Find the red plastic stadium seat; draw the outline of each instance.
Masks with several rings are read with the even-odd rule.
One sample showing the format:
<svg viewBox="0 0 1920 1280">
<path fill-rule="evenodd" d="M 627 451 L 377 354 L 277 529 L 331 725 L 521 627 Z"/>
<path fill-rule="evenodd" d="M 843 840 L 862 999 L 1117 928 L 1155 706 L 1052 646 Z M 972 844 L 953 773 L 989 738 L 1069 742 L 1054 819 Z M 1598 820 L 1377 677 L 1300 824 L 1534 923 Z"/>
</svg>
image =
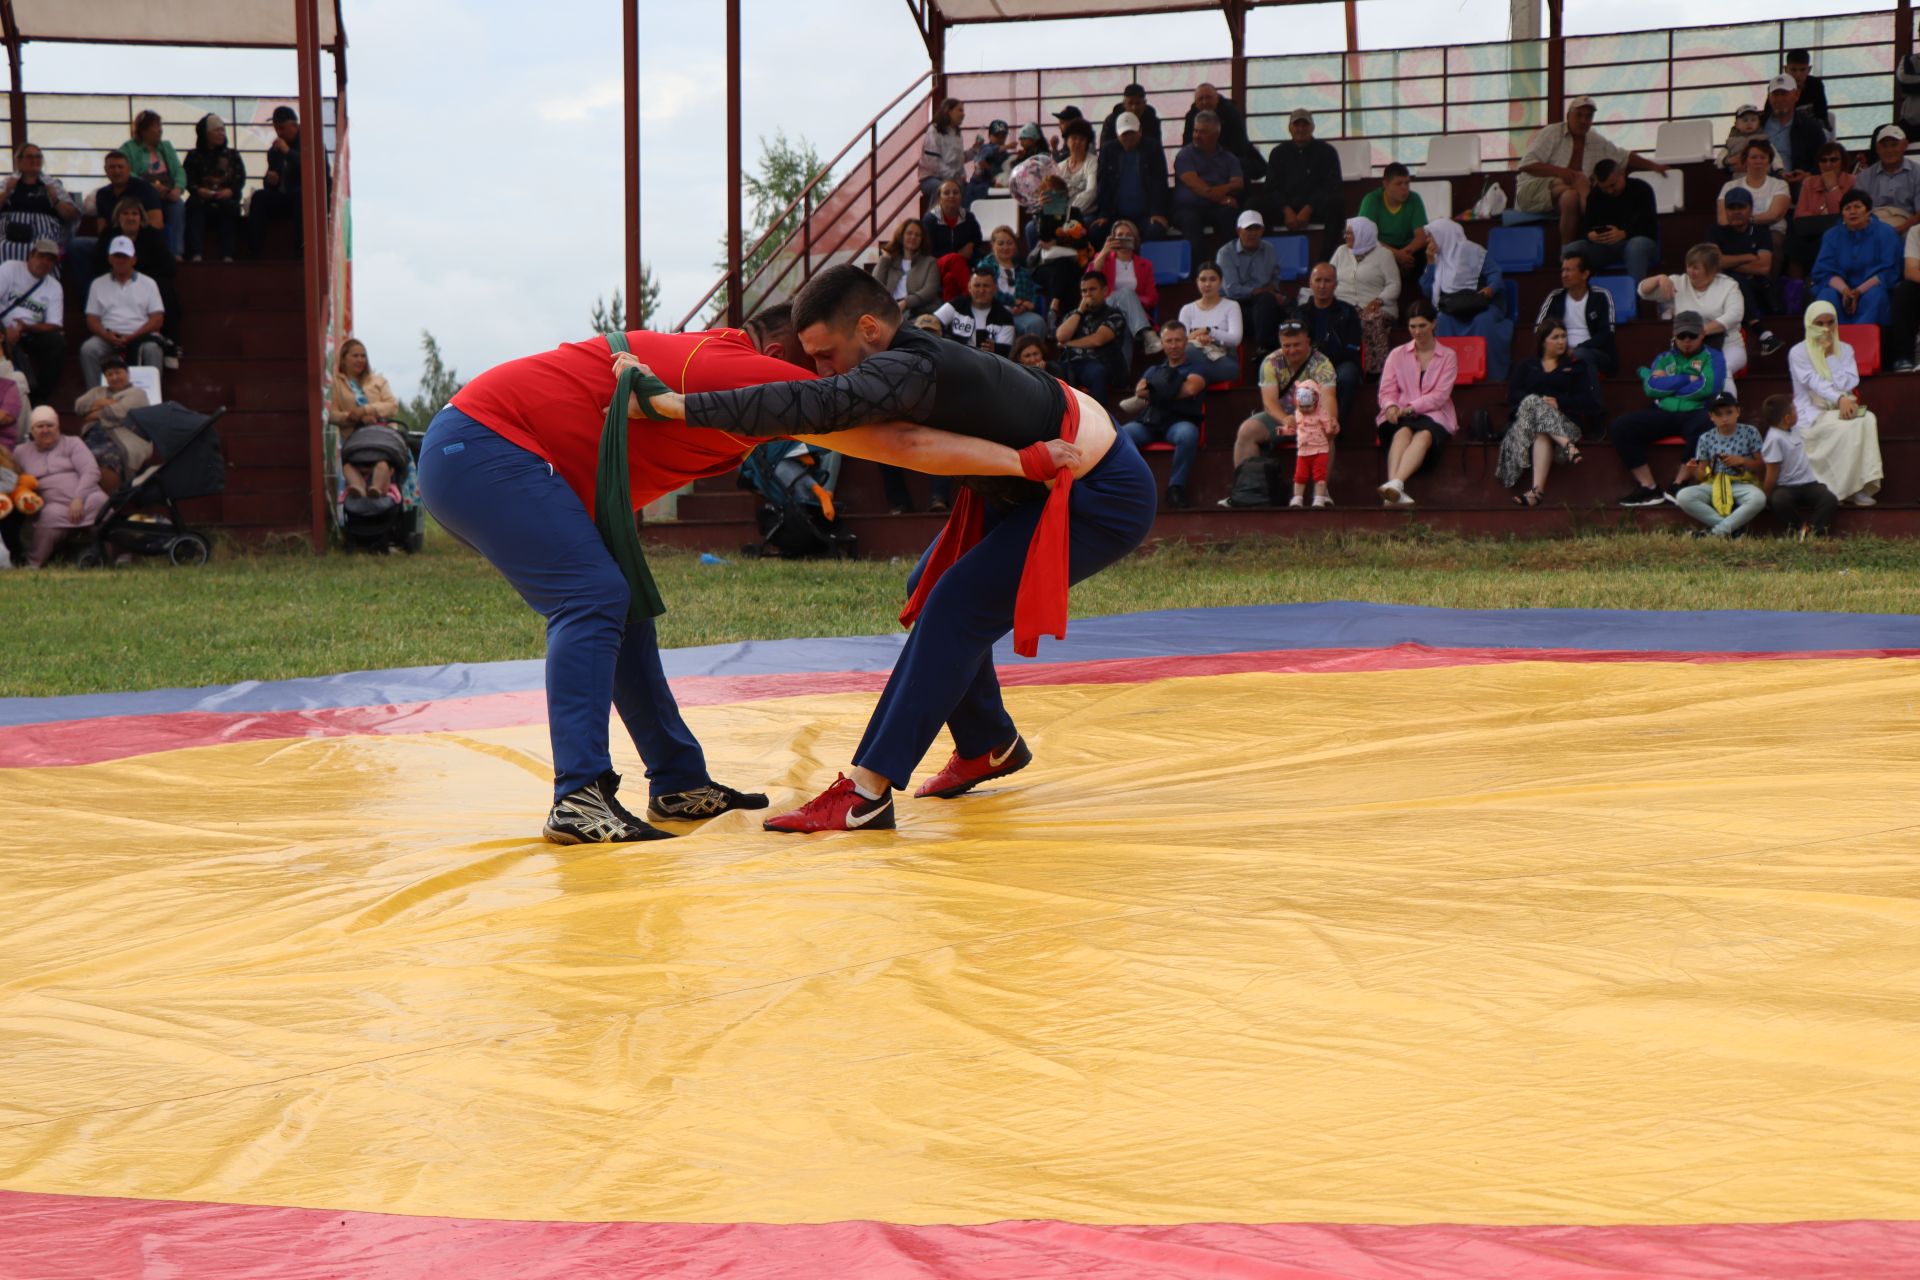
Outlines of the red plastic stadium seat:
<svg viewBox="0 0 1920 1280">
<path fill-rule="evenodd" d="M 1458 361 L 1458 371 L 1455 385 L 1467 385 L 1484 381 L 1487 371 L 1486 339 L 1476 336 L 1458 337 L 1439 337 L 1435 341 L 1454 350 Z"/>
<path fill-rule="evenodd" d="M 1878 372 L 1881 366 L 1881 332 L 1879 326 L 1871 324 L 1843 324 L 1838 326 L 1838 338 L 1849 345 L 1853 350 L 1859 374 L 1863 379 Z"/>
<path fill-rule="evenodd" d="M 1155 441 L 1144 446 L 1141 452 L 1172 452 L 1174 447 L 1169 441 Z M 1199 431 L 1198 448 L 1204 448 L 1206 441 L 1206 426 L 1204 420 L 1197 424 Z"/>
<path fill-rule="evenodd" d="M 1684 438 L 1676 435 L 1658 439 L 1653 442 L 1655 445 L 1666 446 L 1684 446 L 1685 442 Z"/>
</svg>

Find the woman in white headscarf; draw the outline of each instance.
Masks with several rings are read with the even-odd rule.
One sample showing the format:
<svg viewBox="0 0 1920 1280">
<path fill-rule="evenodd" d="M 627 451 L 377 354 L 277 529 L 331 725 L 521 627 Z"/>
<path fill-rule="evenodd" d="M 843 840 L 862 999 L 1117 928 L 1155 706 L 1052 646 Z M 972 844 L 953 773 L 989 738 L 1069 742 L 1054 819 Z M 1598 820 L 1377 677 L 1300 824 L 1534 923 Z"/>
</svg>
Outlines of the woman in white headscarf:
<svg viewBox="0 0 1920 1280">
<path fill-rule="evenodd" d="M 1791 349 L 1788 361 L 1798 422 L 1807 457 L 1821 483 L 1845 501 L 1856 506 L 1873 505 L 1884 475 L 1875 416 L 1862 405 L 1857 394 L 1860 378 L 1852 348 L 1837 336 L 1837 311 L 1829 301 L 1815 301 L 1805 311 L 1805 339 Z"/>
<path fill-rule="evenodd" d="M 1427 223 L 1429 265 L 1421 277 L 1421 286 L 1439 313 L 1436 335 L 1442 337 L 1480 336 L 1486 343 L 1488 380 L 1506 381 L 1511 359 L 1512 323 L 1505 314 L 1503 277 L 1482 246 L 1472 243 L 1458 224 L 1445 219 Z"/>
<path fill-rule="evenodd" d="M 1363 341 L 1363 366 L 1369 373 L 1378 373 L 1383 367 L 1386 354 L 1391 345 L 1391 331 L 1399 311 L 1398 302 L 1402 283 L 1399 267 L 1390 250 L 1380 247 L 1377 225 L 1369 218 L 1357 216 L 1347 219 L 1343 245 L 1330 258 L 1337 276 L 1336 297 L 1360 311 Z"/>
</svg>

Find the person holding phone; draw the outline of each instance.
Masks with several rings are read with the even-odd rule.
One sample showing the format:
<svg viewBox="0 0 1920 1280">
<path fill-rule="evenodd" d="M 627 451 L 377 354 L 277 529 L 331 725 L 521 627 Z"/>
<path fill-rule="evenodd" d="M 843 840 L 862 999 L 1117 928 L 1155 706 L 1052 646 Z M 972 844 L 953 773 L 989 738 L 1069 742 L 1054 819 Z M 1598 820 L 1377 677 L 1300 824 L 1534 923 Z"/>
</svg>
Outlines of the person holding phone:
<svg viewBox="0 0 1920 1280">
<path fill-rule="evenodd" d="M 1658 212 L 1653 190 L 1645 181 L 1629 178 L 1625 166 L 1605 159 L 1594 168 L 1593 186 L 1585 205 L 1583 237 L 1567 245 L 1563 252 L 1579 251 L 1597 272 L 1623 263 L 1636 284 L 1653 274 L 1658 260 Z"/>
<path fill-rule="evenodd" d="M 43 175 L 44 154 L 36 144 L 26 143 L 16 149 L 16 171 L 0 184 L 0 255 L 8 260 L 25 260 L 34 241 L 50 238 L 64 251 L 72 224 L 78 220 L 79 210 L 59 180 Z"/>
<path fill-rule="evenodd" d="M 969 278 L 967 305 L 962 307 L 953 302 L 945 303 L 932 314 L 940 321 L 944 336 L 990 353 L 1009 356 L 1016 333 L 1014 317 L 1008 309 L 997 300 L 997 275 L 984 259 Z"/>
</svg>

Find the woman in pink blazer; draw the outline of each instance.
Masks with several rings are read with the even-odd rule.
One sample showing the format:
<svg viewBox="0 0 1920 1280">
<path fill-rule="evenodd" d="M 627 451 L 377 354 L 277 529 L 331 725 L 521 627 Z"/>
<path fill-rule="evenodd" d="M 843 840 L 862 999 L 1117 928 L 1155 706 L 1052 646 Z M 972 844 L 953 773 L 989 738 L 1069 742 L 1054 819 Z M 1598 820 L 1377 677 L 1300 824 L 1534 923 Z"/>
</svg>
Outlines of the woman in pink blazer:
<svg viewBox="0 0 1920 1280">
<path fill-rule="evenodd" d="M 1435 309 L 1424 297 L 1409 304 L 1407 321 L 1413 340 L 1388 352 L 1379 385 L 1377 425 L 1381 444 L 1388 449 L 1388 478 L 1377 490 L 1385 506 L 1413 506 L 1415 501 L 1405 490 L 1406 481 L 1432 465 L 1457 430 L 1457 417 L 1450 397 L 1459 371 L 1455 352 L 1435 341 Z"/>
</svg>

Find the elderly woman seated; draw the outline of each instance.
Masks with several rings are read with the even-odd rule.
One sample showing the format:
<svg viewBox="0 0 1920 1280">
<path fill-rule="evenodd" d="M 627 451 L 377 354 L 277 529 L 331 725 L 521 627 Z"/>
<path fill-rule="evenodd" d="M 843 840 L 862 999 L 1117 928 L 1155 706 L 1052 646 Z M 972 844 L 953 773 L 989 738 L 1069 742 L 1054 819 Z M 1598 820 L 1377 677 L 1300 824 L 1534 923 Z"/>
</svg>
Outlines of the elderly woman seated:
<svg viewBox="0 0 1920 1280">
<path fill-rule="evenodd" d="M 35 520 L 26 553 L 27 565 L 36 568 L 44 566 L 60 545 L 73 531 L 92 528 L 109 500 L 100 487 L 100 471 L 92 453 L 78 437 L 61 435 L 57 413 L 48 405 L 35 408 L 29 422 L 30 438 L 13 452 L 19 468 L 36 478 L 44 506 Z"/>
<path fill-rule="evenodd" d="M 109 495 L 115 494 L 147 465 L 153 454 L 153 442 L 128 418 L 131 411 L 150 406 L 146 392 L 131 383 L 129 370 L 123 357 L 111 354 L 101 364 L 106 385 L 89 389 L 78 398 L 73 409 L 82 418 L 81 438 L 100 466 L 100 487 Z"/>
<path fill-rule="evenodd" d="M 1796 413 L 1807 458 L 1821 484 L 1853 506 L 1872 506 L 1884 476 L 1876 419 L 1859 398 L 1860 377 L 1852 348 L 1838 337 L 1838 318 L 1832 302 L 1814 301 L 1805 312 L 1805 339 L 1790 350 L 1788 361 Z"/>
<path fill-rule="evenodd" d="M 1506 381 L 1510 368 L 1513 324 L 1505 312 L 1504 278 L 1483 247 L 1469 241 L 1461 227 L 1448 219 L 1428 223 L 1425 229 L 1431 263 L 1421 275 L 1420 285 L 1437 312 L 1436 335 L 1442 337 L 1479 336 L 1486 342 L 1487 377 L 1493 381 Z"/>
</svg>

